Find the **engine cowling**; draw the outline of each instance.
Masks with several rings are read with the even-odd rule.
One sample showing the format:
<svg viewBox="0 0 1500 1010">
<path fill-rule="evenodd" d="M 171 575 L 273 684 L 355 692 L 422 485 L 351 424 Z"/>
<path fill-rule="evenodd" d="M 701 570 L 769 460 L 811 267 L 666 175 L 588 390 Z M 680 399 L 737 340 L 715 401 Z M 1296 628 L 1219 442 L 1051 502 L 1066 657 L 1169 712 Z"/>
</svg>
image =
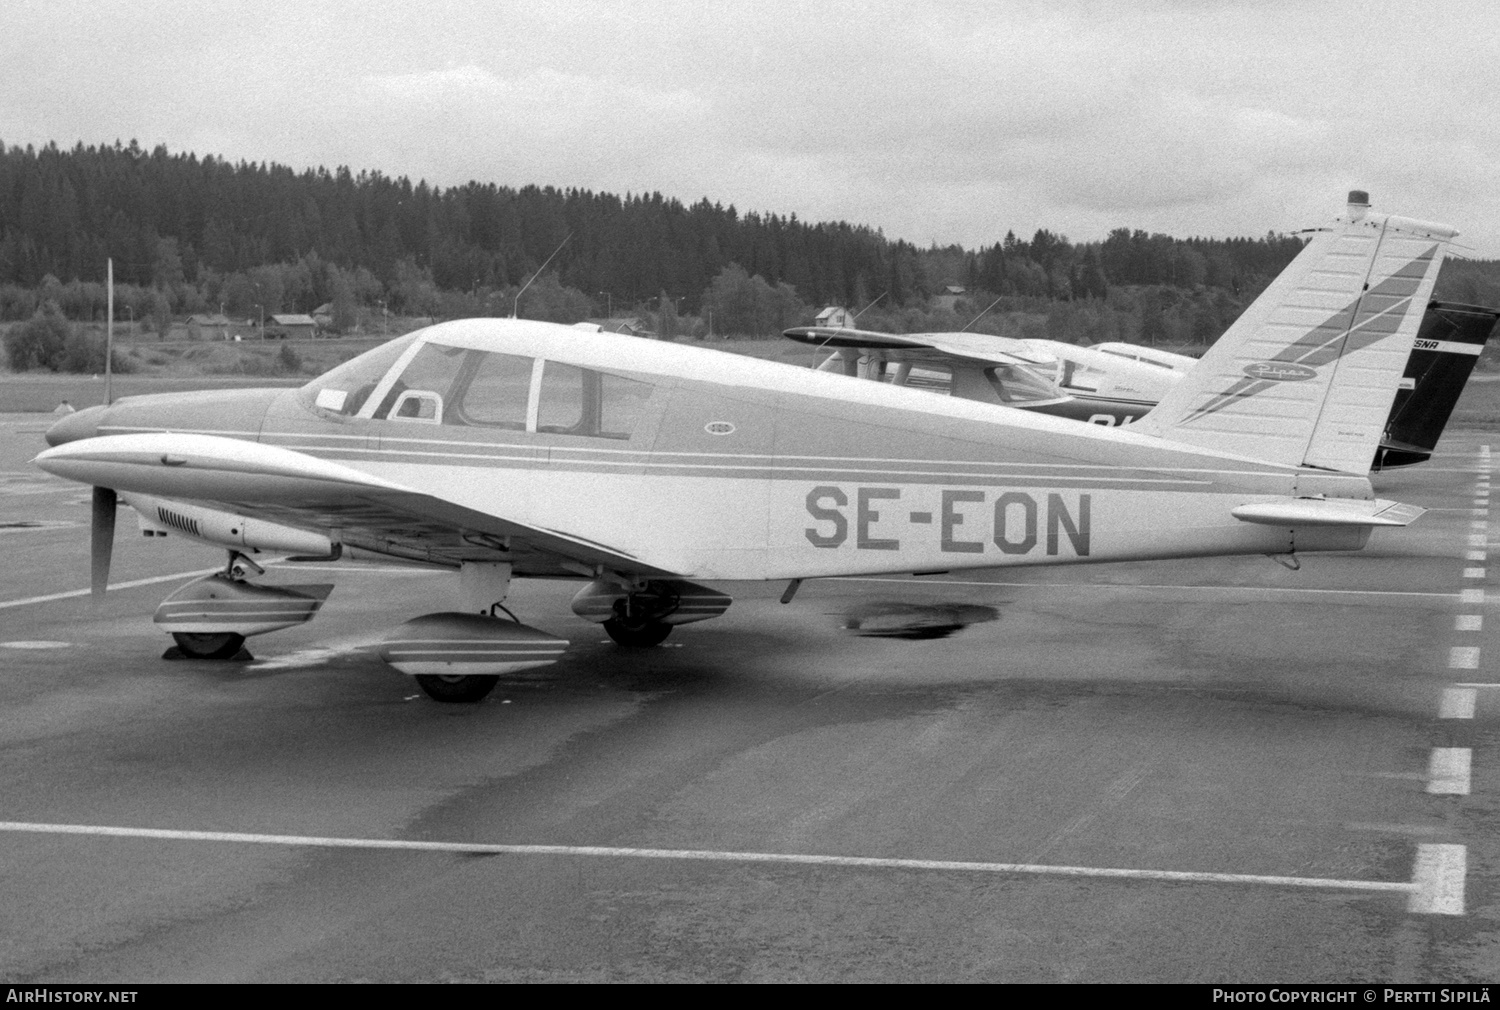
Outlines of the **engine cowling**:
<svg viewBox="0 0 1500 1010">
<path fill-rule="evenodd" d="M 207 543 L 252 553 L 269 552 L 317 556 L 325 556 L 333 553 L 333 544 L 327 536 L 279 524 L 192 504 L 125 492 L 119 496 L 137 512 L 142 533 L 149 536 L 176 533 Z"/>
</svg>

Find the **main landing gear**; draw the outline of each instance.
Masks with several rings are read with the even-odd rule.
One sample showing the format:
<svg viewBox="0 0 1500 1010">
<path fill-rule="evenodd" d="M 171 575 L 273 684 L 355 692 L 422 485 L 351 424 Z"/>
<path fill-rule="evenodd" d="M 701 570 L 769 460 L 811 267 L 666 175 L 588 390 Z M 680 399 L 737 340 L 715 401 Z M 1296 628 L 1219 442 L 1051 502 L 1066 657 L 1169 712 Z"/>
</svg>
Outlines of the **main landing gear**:
<svg viewBox="0 0 1500 1010">
<path fill-rule="evenodd" d="M 663 642 L 671 633 L 673 626 L 649 617 L 636 617 L 628 613 L 628 607 L 622 605 L 620 609 L 623 613 L 603 622 L 603 627 L 611 639 L 617 644 L 628 647 L 641 648 L 656 646 Z"/>
<path fill-rule="evenodd" d="M 602 625 L 611 639 L 619 645 L 632 648 L 647 648 L 662 644 L 676 625 L 709 619 L 721 615 L 732 601 L 727 595 L 684 580 L 645 580 L 633 582 L 623 577 L 602 578 L 588 584 L 574 598 L 571 606 L 576 615 Z"/>
<path fill-rule="evenodd" d="M 511 619 L 500 618 L 496 611 L 510 612 L 503 606 L 511 575 L 511 564 L 499 562 L 465 562 L 460 570 L 460 594 L 464 611 L 427 614 L 406 622 L 386 634 L 378 652 L 392 667 L 415 678 L 418 686 L 434 701 L 450 703 L 473 703 L 481 700 L 493 690 L 501 676 L 555 663 L 569 642 Z"/>
</svg>

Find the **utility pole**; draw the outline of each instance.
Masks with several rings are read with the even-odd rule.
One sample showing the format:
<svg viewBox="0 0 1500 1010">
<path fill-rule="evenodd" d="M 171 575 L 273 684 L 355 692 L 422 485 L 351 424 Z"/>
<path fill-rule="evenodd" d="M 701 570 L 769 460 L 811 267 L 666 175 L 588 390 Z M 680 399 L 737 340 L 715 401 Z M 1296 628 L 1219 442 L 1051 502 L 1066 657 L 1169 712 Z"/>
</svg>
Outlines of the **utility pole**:
<svg viewBox="0 0 1500 1010">
<path fill-rule="evenodd" d="M 105 381 L 104 401 L 106 406 L 112 404 L 112 351 L 114 300 L 112 258 L 107 258 L 107 307 L 106 340 Z"/>
</svg>

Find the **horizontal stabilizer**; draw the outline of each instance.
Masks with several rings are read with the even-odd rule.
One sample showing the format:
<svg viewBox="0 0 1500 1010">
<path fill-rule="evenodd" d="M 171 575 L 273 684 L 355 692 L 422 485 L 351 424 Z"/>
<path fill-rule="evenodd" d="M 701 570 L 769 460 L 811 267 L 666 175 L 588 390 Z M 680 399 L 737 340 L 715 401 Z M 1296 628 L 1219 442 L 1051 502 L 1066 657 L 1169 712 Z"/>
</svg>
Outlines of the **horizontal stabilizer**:
<svg viewBox="0 0 1500 1010">
<path fill-rule="evenodd" d="M 1417 506 L 1385 500 L 1368 500 L 1289 497 L 1239 506 L 1230 511 L 1234 517 L 1246 522 L 1278 526 L 1406 526 L 1424 514 L 1426 509 Z"/>
</svg>

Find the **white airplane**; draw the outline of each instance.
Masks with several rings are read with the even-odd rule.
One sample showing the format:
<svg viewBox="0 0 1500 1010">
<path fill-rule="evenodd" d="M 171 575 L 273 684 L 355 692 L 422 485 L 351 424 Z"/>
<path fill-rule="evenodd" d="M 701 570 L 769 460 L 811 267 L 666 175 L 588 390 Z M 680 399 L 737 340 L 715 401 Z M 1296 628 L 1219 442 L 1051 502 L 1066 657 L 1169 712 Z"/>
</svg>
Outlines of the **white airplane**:
<svg viewBox="0 0 1500 1010">
<path fill-rule="evenodd" d="M 832 351 L 817 370 L 902 385 L 1094 423 L 1112 425 L 1136 420 L 1155 406 L 1197 360 L 1181 355 L 1115 342 L 1085 347 L 1045 339 L 1024 339 L 965 332 L 898 334 L 822 326 L 787 328 L 784 337 Z"/>
<path fill-rule="evenodd" d="M 1126 425 L 1146 415 L 1197 363 L 1197 358 L 1116 341 L 1084 347 L 1049 340 L 1009 338 L 960 332 L 898 335 L 853 329 L 819 326 L 790 328 L 783 333 L 792 340 L 835 349 L 818 367 L 822 370 L 1104 425 Z M 1500 323 L 1500 309 L 1446 302 L 1429 301 L 1370 469 L 1377 471 L 1418 463 L 1429 459 L 1485 345 Z"/>
<path fill-rule="evenodd" d="M 1423 509 L 1375 498 L 1366 473 L 1453 229 L 1355 207 L 1319 235 L 1146 419 L 1120 430 L 700 349 L 524 320 L 476 319 L 437 324 L 374 349 L 298 389 L 215 391 L 128 398 L 57 421 L 38 466 L 94 487 L 93 581 L 97 593 L 106 584 L 118 492 L 152 513 L 155 524 L 229 549 L 227 569 L 179 588 L 154 615 L 188 656 L 230 656 L 250 636 L 311 620 L 331 588 L 255 584 L 255 550 L 328 558 L 352 551 L 446 567 L 458 576 L 462 611 L 425 614 L 385 633 L 380 653 L 439 701 L 477 701 L 506 673 L 555 662 L 568 642 L 500 615 L 512 576 L 585 579 L 571 607 L 625 645 L 656 645 L 677 625 L 721 615 L 731 600 L 700 581 L 787 580 L 786 603 L 804 578 L 1261 553 L 1293 563 L 1300 552 L 1362 548 L 1374 527 L 1408 525 Z"/>
</svg>

